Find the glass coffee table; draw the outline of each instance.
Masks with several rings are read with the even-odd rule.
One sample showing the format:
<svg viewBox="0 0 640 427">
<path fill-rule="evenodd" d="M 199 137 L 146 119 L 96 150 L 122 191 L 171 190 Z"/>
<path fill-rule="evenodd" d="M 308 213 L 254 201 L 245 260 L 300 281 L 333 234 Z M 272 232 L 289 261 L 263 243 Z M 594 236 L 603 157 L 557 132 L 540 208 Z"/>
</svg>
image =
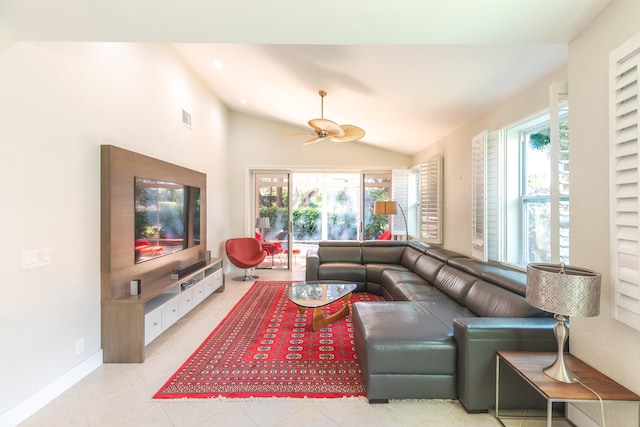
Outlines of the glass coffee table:
<svg viewBox="0 0 640 427">
<path fill-rule="evenodd" d="M 349 314 L 349 301 L 351 294 L 358 286 L 353 283 L 321 281 L 319 282 L 295 282 L 287 285 L 285 293 L 289 300 L 298 307 L 299 313 L 303 314 L 307 308 L 313 308 L 312 322 L 311 325 L 314 332 L 344 317 Z M 322 307 L 337 301 L 342 300 L 343 306 L 340 310 L 329 316 L 323 316 Z"/>
</svg>

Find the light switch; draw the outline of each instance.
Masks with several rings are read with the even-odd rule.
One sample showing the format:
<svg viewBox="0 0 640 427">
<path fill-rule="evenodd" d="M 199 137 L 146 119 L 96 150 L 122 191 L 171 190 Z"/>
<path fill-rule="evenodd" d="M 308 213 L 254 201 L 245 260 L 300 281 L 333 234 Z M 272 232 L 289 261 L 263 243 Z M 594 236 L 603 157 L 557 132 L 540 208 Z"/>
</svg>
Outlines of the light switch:
<svg viewBox="0 0 640 427">
<path fill-rule="evenodd" d="M 22 252 L 22 267 L 23 269 L 41 266 L 51 264 L 52 260 L 52 248 L 44 248 L 46 249 L 41 249 Z"/>
</svg>

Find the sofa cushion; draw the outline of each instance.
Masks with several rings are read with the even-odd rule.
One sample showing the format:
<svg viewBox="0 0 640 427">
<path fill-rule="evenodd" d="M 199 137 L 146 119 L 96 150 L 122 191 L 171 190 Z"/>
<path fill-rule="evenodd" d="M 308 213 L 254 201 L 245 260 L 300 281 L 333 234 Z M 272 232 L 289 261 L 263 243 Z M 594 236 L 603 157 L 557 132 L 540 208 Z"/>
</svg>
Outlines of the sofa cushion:
<svg viewBox="0 0 640 427">
<path fill-rule="evenodd" d="M 414 375 L 455 374 L 457 346 L 452 336 L 453 332 L 452 324 L 445 326 L 429 311 L 424 303 L 416 302 L 357 302 L 353 306 L 354 337 L 361 348 L 357 348 L 358 355 L 364 358 L 358 361 L 367 365 L 362 369 L 370 375 L 379 373 L 408 374 Z"/>
<path fill-rule="evenodd" d="M 385 270 L 389 270 L 405 271 L 409 272 L 410 270 L 402 265 L 396 264 L 365 264 L 366 272 L 366 278 L 367 284 L 374 283 L 380 284 L 382 281 L 381 276 Z"/>
<path fill-rule="evenodd" d="M 489 268 L 494 268 L 489 263 L 483 262 L 471 258 L 461 257 L 453 258 L 448 261 L 448 264 L 461 270 L 481 278 L 482 273 L 486 271 Z"/>
<path fill-rule="evenodd" d="M 362 259 L 362 263 L 365 264 L 374 263 L 383 264 L 400 264 L 405 248 L 407 247 L 406 242 L 398 241 L 364 241 L 361 243 Z"/>
<path fill-rule="evenodd" d="M 401 263 L 404 267 L 413 270 L 415 264 L 418 259 L 423 256 L 423 252 L 417 250 L 411 246 L 407 246 L 404 251 L 402 256 Z"/>
<path fill-rule="evenodd" d="M 494 268 L 488 269 L 482 273 L 482 278 L 503 288 L 516 293 L 522 296 L 526 296 L 526 272 L 520 271 L 494 266 Z"/>
<path fill-rule="evenodd" d="M 419 283 L 411 283 L 401 282 L 396 284 L 395 288 L 389 290 L 389 293 L 394 301 L 430 301 L 445 302 L 449 303 L 454 301 L 452 299 L 437 288 L 429 284 Z"/>
<path fill-rule="evenodd" d="M 487 263 L 468 258 L 453 258 L 448 261 L 448 264 L 511 291 L 523 296 L 526 296 L 526 272 L 510 268 L 502 265 Z"/>
<path fill-rule="evenodd" d="M 439 260 L 428 255 L 424 255 L 419 257 L 414 265 L 413 270 L 428 282 L 432 284 L 435 282 L 436 275 L 445 264 L 445 263 Z"/>
<path fill-rule="evenodd" d="M 444 265 L 438 272 L 433 284 L 460 304 L 464 306 L 468 291 L 478 278 L 448 265 Z"/>
<path fill-rule="evenodd" d="M 320 264 L 336 262 L 347 262 L 361 264 L 362 260 L 361 248 L 359 243 L 350 241 L 333 241 L 329 242 L 319 242 L 318 252 Z"/>
<path fill-rule="evenodd" d="M 476 314 L 482 317 L 541 317 L 548 316 L 549 314 L 530 305 L 525 298 L 521 296 L 495 285 L 482 280 L 479 280 L 473 284 L 468 293 L 466 301 L 466 306 Z"/>
<path fill-rule="evenodd" d="M 380 277 L 380 283 L 383 288 L 383 296 L 387 299 L 394 299 L 394 292 L 399 283 L 410 283 L 425 286 L 429 284 L 420 276 L 410 271 L 404 270 L 394 270 L 388 269 L 383 272 Z"/>
<path fill-rule="evenodd" d="M 353 282 L 359 285 L 355 292 L 362 292 L 366 290 L 366 270 L 364 265 L 355 263 L 343 262 L 333 262 L 331 263 L 321 264 L 318 269 L 318 280 L 335 280 Z"/>
<path fill-rule="evenodd" d="M 466 307 L 460 305 L 451 299 L 439 301 L 432 299 L 427 302 L 424 302 L 426 308 L 444 325 L 450 326 L 452 327 L 454 319 L 463 318 L 473 318 L 478 317 L 475 313 Z"/>
</svg>

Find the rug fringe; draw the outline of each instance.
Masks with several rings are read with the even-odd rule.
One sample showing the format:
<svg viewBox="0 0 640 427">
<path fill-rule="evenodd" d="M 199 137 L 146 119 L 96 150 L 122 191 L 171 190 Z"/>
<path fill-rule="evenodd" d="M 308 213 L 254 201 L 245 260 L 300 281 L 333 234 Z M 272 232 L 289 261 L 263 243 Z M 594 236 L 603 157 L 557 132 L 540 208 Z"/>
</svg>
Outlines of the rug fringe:
<svg viewBox="0 0 640 427">
<path fill-rule="evenodd" d="M 204 397 L 184 397 L 167 399 L 165 398 L 152 398 L 151 401 L 160 401 L 164 402 L 171 401 L 194 401 L 198 400 L 203 401 L 208 401 L 213 400 L 218 401 L 249 402 L 247 401 L 282 400 L 324 400 L 328 401 L 343 400 L 362 400 L 368 402 L 367 398 L 363 396 L 352 396 L 328 397 L 310 397 L 306 396 L 302 397 L 242 397 L 240 398 L 220 396 Z"/>
</svg>

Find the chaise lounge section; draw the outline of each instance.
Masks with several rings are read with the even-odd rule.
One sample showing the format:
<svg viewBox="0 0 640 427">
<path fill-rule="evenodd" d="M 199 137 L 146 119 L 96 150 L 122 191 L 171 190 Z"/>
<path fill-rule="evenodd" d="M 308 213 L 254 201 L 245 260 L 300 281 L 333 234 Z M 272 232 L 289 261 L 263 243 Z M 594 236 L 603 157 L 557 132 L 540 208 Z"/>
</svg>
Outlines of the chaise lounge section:
<svg viewBox="0 0 640 427">
<path fill-rule="evenodd" d="M 373 403 L 405 398 L 458 399 L 469 412 L 483 412 L 495 407 L 495 350 L 521 350 L 556 351 L 556 342 L 553 331 L 555 320 L 549 314 L 529 305 L 525 299 L 526 273 L 479 261 L 445 249 L 414 242 L 396 241 L 321 241 L 317 249 L 307 252 L 306 280 L 338 280 L 354 282 L 358 285 L 356 292 L 368 292 L 383 296 L 386 301 L 354 303 L 352 316 L 355 345 L 369 400 Z M 514 375 L 501 376 L 501 406 L 516 408 L 539 407 L 542 402 L 537 394 L 524 385 L 523 380 Z"/>
</svg>

